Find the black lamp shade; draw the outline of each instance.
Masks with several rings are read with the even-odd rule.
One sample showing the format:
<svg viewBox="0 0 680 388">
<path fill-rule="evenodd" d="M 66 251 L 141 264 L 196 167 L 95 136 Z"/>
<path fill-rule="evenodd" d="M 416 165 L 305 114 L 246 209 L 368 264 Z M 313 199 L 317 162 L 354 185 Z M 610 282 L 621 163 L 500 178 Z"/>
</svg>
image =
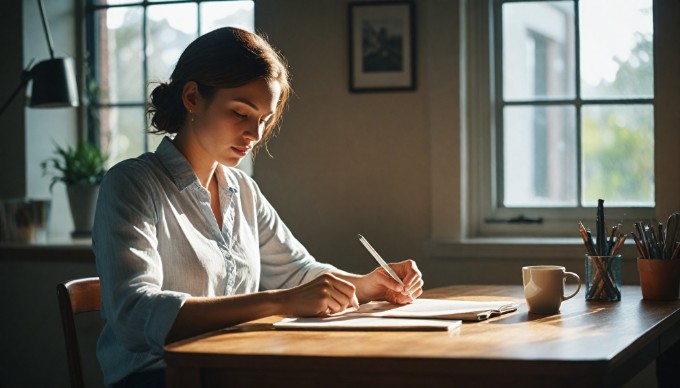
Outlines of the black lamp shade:
<svg viewBox="0 0 680 388">
<path fill-rule="evenodd" d="M 73 59 L 69 58 L 53 58 L 41 62 L 35 65 L 30 71 L 30 76 L 32 80 L 32 90 L 30 102 L 30 106 L 40 108 L 63 107 L 76 107 L 79 105 L 78 98 L 78 93 L 75 79 Z"/>
</svg>

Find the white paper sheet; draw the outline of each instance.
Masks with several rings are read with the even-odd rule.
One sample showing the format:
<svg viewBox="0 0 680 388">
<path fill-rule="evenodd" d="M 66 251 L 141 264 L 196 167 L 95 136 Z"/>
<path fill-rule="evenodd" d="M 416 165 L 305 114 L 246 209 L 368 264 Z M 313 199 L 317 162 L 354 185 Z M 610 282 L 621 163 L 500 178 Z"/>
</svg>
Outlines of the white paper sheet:
<svg viewBox="0 0 680 388">
<path fill-rule="evenodd" d="M 430 299 L 416 299 L 413 303 L 405 305 L 395 305 L 385 302 L 373 302 L 362 305 L 358 311 L 350 309 L 338 315 L 341 316 L 350 315 L 378 317 L 411 318 L 459 319 L 468 320 L 476 320 L 485 319 L 491 316 L 517 310 L 518 304 L 514 302 L 506 300 L 492 301 L 468 301 L 452 300 Z"/>
<path fill-rule="evenodd" d="M 409 319 L 397 318 L 363 317 L 359 316 L 333 316 L 335 317 L 317 318 L 286 318 L 274 324 L 274 328 L 283 329 L 327 330 L 446 330 L 450 331 L 458 328 L 461 324 L 460 320 Z"/>
</svg>

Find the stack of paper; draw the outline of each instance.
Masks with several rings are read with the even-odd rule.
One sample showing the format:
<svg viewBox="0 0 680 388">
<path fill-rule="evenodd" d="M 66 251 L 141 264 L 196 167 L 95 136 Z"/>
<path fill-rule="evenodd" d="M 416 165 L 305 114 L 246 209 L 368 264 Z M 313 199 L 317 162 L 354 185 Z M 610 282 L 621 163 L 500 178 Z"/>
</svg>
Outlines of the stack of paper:
<svg viewBox="0 0 680 388">
<path fill-rule="evenodd" d="M 275 328 L 286 329 L 341 330 L 451 330 L 460 326 L 461 320 L 472 321 L 484 320 L 494 316 L 514 311 L 518 308 L 518 304 L 510 301 L 467 301 L 424 299 L 416 299 L 413 303 L 405 305 L 396 305 L 385 302 L 373 302 L 362 305 L 358 310 L 350 309 L 327 318 L 287 318 L 274 324 Z"/>
<path fill-rule="evenodd" d="M 405 305 L 396 305 L 385 302 L 372 302 L 362 305 L 358 311 L 350 312 L 349 310 L 342 314 L 359 314 L 362 316 L 408 318 L 460 319 L 466 321 L 478 321 L 487 319 L 491 317 L 514 311 L 518 308 L 518 304 L 510 301 L 470 301 L 427 299 L 416 299 L 413 303 Z"/>
</svg>

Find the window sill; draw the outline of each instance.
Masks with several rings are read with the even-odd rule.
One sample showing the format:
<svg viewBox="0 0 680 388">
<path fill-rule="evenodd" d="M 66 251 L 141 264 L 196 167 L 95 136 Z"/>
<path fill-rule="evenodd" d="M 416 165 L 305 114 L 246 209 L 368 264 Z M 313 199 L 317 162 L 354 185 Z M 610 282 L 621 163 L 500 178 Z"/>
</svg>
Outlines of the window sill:
<svg viewBox="0 0 680 388">
<path fill-rule="evenodd" d="M 440 259 L 444 260 L 453 259 L 525 259 L 529 260 L 542 259 L 564 259 L 583 260 L 585 251 L 582 241 L 578 238 L 516 238 L 501 237 L 497 238 L 471 238 L 460 241 L 446 240 L 436 240 L 425 242 L 425 257 L 432 259 Z M 638 256 L 632 240 L 626 242 L 621 252 L 624 258 L 634 258 Z"/>
<path fill-rule="evenodd" d="M 51 238 L 43 242 L 0 242 L 0 260 L 34 260 L 90 262 L 94 262 L 94 255 L 90 238 L 77 238 L 75 239 L 66 237 L 64 238 Z"/>
</svg>

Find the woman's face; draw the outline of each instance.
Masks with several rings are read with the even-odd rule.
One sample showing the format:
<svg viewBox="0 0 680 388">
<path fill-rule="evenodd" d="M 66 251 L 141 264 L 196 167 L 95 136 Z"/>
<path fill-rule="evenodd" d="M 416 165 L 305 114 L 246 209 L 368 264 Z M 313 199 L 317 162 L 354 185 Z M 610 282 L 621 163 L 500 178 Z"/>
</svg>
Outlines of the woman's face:
<svg viewBox="0 0 680 388">
<path fill-rule="evenodd" d="M 267 123 L 272 117 L 277 107 L 281 92 L 281 88 L 278 82 L 270 82 L 260 79 L 236 88 L 218 88 L 210 101 L 199 96 L 197 100 L 197 108 L 194 114 L 194 122 L 188 125 L 195 133 L 197 139 L 210 158 L 226 166 L 236 166 L 253 148 L 260 141 Z"/>
</svg>

